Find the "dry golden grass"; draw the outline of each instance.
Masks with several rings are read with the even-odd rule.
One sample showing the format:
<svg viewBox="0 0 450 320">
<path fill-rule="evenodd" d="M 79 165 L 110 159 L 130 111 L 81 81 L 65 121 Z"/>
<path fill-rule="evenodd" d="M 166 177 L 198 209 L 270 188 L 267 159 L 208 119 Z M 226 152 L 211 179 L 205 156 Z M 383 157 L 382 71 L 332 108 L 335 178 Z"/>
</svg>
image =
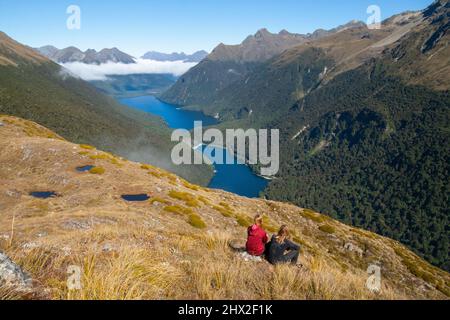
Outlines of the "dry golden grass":
<svg viewBox="0 0 450 320">
<path fill-rule="evenodd" d="M 5 300 L 19 300 L 23 299 L 23 295 L 15 291 L 13 288 L 4 286 L 0 286 L 0 301 Z"/>
<path fill-rule="evenodd" d="M 132 250 L 125 250 L 105 261 L 96 254 L 92 253 L 85 257 L 80 263 L 83 267 L 84 272 L 81 279 L 82 286 L 81 290 L 68 291 L 67 289 L 61 291 L 61 298 L 85 300 L 116 300 L 157 299 L 161 297 L 161 293 L 170 288 L 173 284 L 180 276 L 175 269 L 169 267 L 160 262 L 160 258 L 153 252 L 141 249 L 136 249 Z"/>
<path fill-rule="evenodd" d="M 260 263 L 249 263 L 240 259 L 227 248 L 228 237 L 222 233 L 206 235 L 200 240 L 206 244 L 207 252 L 202 257 L 190 263 L 184 271 L 192 279 L 191 283 L 186 283 L 182 288 L 191 292 L 189 296 L 177 296 L 177 298 L 212 299 L 324 299 L 328 300 L 335 299 L 355 299 L 359 300 L 372 299 L 404 299 L 408 297 L 392 290 L 388 284 L 384 284 L 380 294 L 371 293 L 366 287 L 367 276 L 363 273 L 355 274 L 348 272 L 344 272 L 333 266 L 327 265 L 322 259 L 314 259 L 302 261 L 306 268 L 302 270 L 294 266 L 284 265 L 273 267 L 264 262 Z"/>
<path fill-rule="evenodd" d="M 180 215 L 184 215 L 193 214 L 194 212 L 192 209 L 184 207 L 178 205 L 175 205 L 171 206 L 166 206 L 164 209 L 164 211 L 177 214 Z"/>
<path fill-rule="evenodd" d="M 343 271 L 339 266 L 330 263 L 322 256 L 302 258 L 305 269 L 300 269 L 294 266 L 284 265 L 274 267 L 265 262 L 245 262 L 229 248 L 230 234 L 223 231 L 218 231 L 196 234 L 172 233 L 173 232 L 155 233 L 143 228 L 137 228 L 130 224 L 120 224 L 112 226 L 101 226 L 89 231 L 75 231 L 52 240 L 56 242 L 71 242 L 71 255 L 56 249 L 54 242 L 42 243 L 41 247 L 24 253 L 19 247 L 6 249 L 9 255 L 19 264 L 25 268 L 42 287 L 50 289 L 48 298 L 55 299 L 105 300 L 160 299 L 343 299 L 408 299 L 409 295 L 396 291 L 388 281 L 384 282 L 381 292 L 377 294 L 370 292 L 366 287 L 367 274 L 360 270 Z M 69 291 L 66 284 L 68 278 L 67 269 L 70 265 L 80 266 L 82 270 L 81 280 L 82 290 Z M 114 246 L 111 252 L 102 251 L 102 243 L 114 241 Z M 160 236 L 164 237 L 164 246 L 151 244 Z M 86 248 L 82 243 L 87 240 L 98 245 Z M 1 291 L 5 299 L 9 296 Z"/>
<path fill-rule="evenodd" d="M 25 298 L 59 299 L 337 299 L 442 299 L 448 296 L 448 274 L 431 266 L 398 243 L 369 232 L 346 226 L 325 216 L 287 204 L 242 198 L 218 191 L 192 186 L 176 176 L 150 166 L 128 162 L 107 153 L 85 149 L 86 155 L 92 155 L 96 165 L 107 169 L 104 176 L 78 174 L 72 169 L 87 159 L 76 151 L 79 147 L 68 142 L 31 138 L 22 130 L 22 121 L 8 118 L 15 124 L 0 130 L 0 159 L 10 170 L 0 170 L 0 178 L 7 182 L 0 185 L 0 200 L 5 209 L 0 213 L 0 249 L 33 277 L 35 294 Z M 245 262 L 230 246 L 245 241 L 246 233 L 244 227 L 251 225 L 256 212 L 264 215 L 263 225 L 268 232 L 276 232 L 280 225 L 288 224 L 293 240 L 301 245 L 301 259 L 305 269 L 288 266 L 273 267 L 266 263 Z M 366 289 L 367 266 L 378 261 L 383 268 L 381 293 L 375 294 Z M 126 203 L 119 196 L 125 192 L 135 192 L 144 189 L 152 195 L 151 201 L 141 203 Z M 80 266 L 82 290 L 68 291 L 68 266 Z M 40 189 L 56 190 L 63 196 L 45 200 L 38 200 L 27 196 L 31 185 Z M 21 161 L 15 161 L 21 156 L 24 143 L 40 156 Z M 24 298 L 16 296 L 14 292 L 0 289 L 0 299 Z M 336 232 L 332 234 L 319 230 L 319 226 L 331 226 Z M 361 251 L 352 252 L 345 248 L 346 243 L 353 243 Z M 52 164 L 60 161 L 64 152 L 64 166 L 56 168 Z M 15 188 L 18 192 L 6 197 L 7 193 Z M 31 168 L 24 179 L 23 168 Z M 118 161 L 123 168 L 118 169 L 115 165 Z M 58 153 L 47 152 L 54 148 Z"/>
<path fill-rule="evenodd" d="M 192 226 L 199 229 L 204 229 L 208 226 L 206 224 L 200 216 L 195 214 L 191 214 L 189 217 L 188 223 Z"/>
<path fill-rule="evenodd" d="M 243 227 L 248 227 L 252 225 L 253 221 L 250 217 L 243 215 L 242 216 L 241 214 L 236 216 L 236 220 L 239 225 Z"/>
<path fill-rule="evenodd" d="M 95 167 L 91 169 L 90 168 L 89 173 L 94 174 L 101 175 L 105 173 L 105 169 L 102 167 Z"/>
<path fill-rule="evenodd" d="M 171 204 L 171 202 L 169 200 L 158 197 L 154 197 L 149 200 L 150 205 L 151 204 L 160 203 L 160 204 L 164 204 L 170 206 Z"/>
<path fill-rule="evenodd" d="M 228 218 L 233 217 L 235 213 L 232 211 L 228 209 L 218 206 L 213 206 L 213 209 L 221 213 L 224 217 Z"/>
<path fill-rule="evenodd" d="M 80 148 L 88 150 L 95 150 L 96 148 L 90 145 L 82 144 L 81 143 Z"/>
</svg>

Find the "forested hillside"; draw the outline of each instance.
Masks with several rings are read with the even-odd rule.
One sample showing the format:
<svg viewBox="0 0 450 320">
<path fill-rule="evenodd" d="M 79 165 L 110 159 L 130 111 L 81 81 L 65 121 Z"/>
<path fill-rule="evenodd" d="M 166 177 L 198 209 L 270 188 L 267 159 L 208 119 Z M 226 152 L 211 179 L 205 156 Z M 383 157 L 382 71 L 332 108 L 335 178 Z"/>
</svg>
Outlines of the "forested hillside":
<svg viewBox="0 0 450 320">
<path fill-rule="evenodd" d="M 450 157 L 448 150 L 450 146 L 450 98 L 448 93 L 437 93 L 422 87 L 405 87 L 396 78 L 389 79 L 379 74 L 368 80 L 366 68 L 340 76 L 328 86 L 308 97 L 305 109 L 314 108 L 315 112 L 324 115 L 319 117 L 306 117 L 298 110 L 293 110 L 287 120 L 272 126 L 283 126 L 287 131 L 281 144 L 282 167 L 279 176 L 266 191 L 267 197 L 292 202 L 327 213 L 343 221 L 402 241 L 433 263 L 446 269 L 450 268 L 448 254 L 449 238 L 449 204 L 450 185 L 448 181 Z M 293 128 L 298 128 L 300 122 L 309 128 L 293 139 Z"/>
<path fill-rule="evenodd" d="M 448 251 L 450 235 L 449 215 L 450 101 L 450 51 L 449 47 L 450 5 L 448 1 L 440 0 L 420 12 L 408 12 L 394 16 L 383 22 L 381 30 L 370 30 L 365 26 L 357 24 L 318 39 L 314 39 L 289 49 L 261 64 L 215 94 L 214 102 L 199 107 L 206 112 L 219 113 L 223 122 L 220 127 L 272 128 L 281 130 L 281 169 L 264 194 L 267 198 L 287 201 L 327 213 L 347 223 L 363 227 L 401 241 L 434 264 L 450 270 Z M 185 87 L 185 95 L 199 94 Z"/>
</svg>

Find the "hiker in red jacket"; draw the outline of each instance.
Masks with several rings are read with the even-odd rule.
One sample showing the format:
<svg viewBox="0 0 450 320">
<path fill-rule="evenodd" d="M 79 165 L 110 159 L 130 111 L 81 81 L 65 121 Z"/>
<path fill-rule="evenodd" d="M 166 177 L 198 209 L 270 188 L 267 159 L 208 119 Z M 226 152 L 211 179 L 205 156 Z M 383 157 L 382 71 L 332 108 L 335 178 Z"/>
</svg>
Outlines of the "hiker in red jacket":
<svg viewBox="0 0 450 320">
<path fill-rule="evenodd" d="M 264 255 L 265 247 L 268 241 L 268 237 L 266 233 L 262 227 L 263 219 L 262 215 L 258 214 L 255 218 L 255 224 L 248 228 L 248 238 L 246 246 L 247 253 L 253 256 L 259 256 L 257 257 Z"/>
</svg>

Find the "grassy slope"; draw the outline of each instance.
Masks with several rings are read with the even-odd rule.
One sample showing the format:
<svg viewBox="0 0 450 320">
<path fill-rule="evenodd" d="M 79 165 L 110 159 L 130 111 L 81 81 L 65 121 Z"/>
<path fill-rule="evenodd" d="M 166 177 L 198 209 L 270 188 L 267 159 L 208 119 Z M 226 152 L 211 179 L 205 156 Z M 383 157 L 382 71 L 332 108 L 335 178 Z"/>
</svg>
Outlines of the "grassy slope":
<svg viewBox="0 0 450 320">
<path fill-rule="evenodd" d="M 90 149 L 60 140 L 57 136 L 37 124 L 10 117 L 0 117 L 0 172 L 0 180 L 7 182 L 0 185 L 0 247 L 30 274 L 35 281 L 34 294 L 28 297 L 52 299 L 341 299 L 445 299 L 449 296 L 450 277 L 448 273 L 431 266 L 397 242 L 366 231 L 344 225 L 326 216 L 291 205 L 262 200 L 242 198 L 228 193 L 198 187 L 160 169 L 131 162 L 97 150 Z M 230 243 L 241 243 L 245 238 L 245 229 L 256 212 L 265 214 L 264 226 L 271 234 L 282 224 L 288 224 L 292 232 L 292 239 L 302 246 L 302 261 L 306 268 L 302 270 L 288 266 L 271 267 L 266 263 L 245 262 L 229 248 Z M 366 288 L 367 268 L 371 264 L 381 265 L 382 286 L 380 293 L 372 293 Z M 70 264 L 82 267 L 82 291 L 67 291 L 67 268 Z M 142 203 L 126 203 L 120 198 L 121 194 L 149 192 L 152 200 Z M 75 167 L 94 160 L 96 166 L 106 169 L 103 174 L 76 173 Z M 28 192 L 36 190 L 56 190 L 60 197 L 41 201 L 28 196 Z M 0 298 L 16 297 L 13 292 L 0 287 Z"/>
</svg>

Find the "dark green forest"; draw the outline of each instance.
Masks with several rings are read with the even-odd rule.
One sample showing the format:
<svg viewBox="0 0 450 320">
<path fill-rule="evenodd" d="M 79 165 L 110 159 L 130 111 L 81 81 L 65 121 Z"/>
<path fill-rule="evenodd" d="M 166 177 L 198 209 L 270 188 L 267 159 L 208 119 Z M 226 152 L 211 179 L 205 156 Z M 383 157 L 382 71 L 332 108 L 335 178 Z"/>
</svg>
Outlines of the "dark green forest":
<svg viewBox="0 0 450 320">
<path fill-rule="evenodd" d="M 420 87 L 406 86 L 399 80 L 388 76 L 381 64 L 374 63 L 339 76 L 333 82 L 311 94 L 300 103 L 304 108 L 303 112 L 294 106 L 289 116 L 284 118 L 282 123 L 273 122 L 271 126 L 284 128 L 280 155 L 282 162 L 279 178 L 272 183 L 266 191 L 266 196 L 272 199 L 287 201 L 325 213 L 346 223 L 367 229 L 403 242 L 428 261 L 450 271 L 449 252 L 450 229 L 449 220 L 449 200 L 450 100 L 448 92 L 439 93 Z M 305 126 L 310 126 L 308 130 L 292 141 L 293 134 Z"/>
</svg>

